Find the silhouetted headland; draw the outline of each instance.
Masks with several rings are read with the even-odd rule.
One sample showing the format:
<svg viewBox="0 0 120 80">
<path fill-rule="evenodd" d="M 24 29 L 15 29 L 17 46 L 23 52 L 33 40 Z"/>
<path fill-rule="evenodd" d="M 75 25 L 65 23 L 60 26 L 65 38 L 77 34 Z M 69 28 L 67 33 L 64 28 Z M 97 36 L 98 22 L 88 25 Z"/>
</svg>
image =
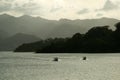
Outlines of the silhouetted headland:
<svg viewBox="0 0 120 80">
<path fill-rule="evenodd" d="M 108 27 L 110 26 L 100 26 L 94 27 L 88 30 L 88 32 L 84 34 L 78 33 L 74 34 L 71 38 L 58 38 L 42 40 L 41 41 L 27 44 L 24 44 L 15 49 L 15 52 L 27 52 L 32 51 L 38 53 L 119 53 L 120 51 L 120 22 L 116 24 L 115 23 L 116 30 L 113 31 L 113 30 Z"/>
</svg>

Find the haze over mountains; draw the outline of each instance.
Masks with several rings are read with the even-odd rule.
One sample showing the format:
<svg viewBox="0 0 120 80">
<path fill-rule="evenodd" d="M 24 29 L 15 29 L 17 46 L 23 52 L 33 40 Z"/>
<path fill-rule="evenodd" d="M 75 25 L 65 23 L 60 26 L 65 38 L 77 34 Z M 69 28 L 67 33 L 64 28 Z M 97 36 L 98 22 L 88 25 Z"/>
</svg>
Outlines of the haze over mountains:
<svg viewBox="0 0 120 80">
<path fill-rule="evenodd" d="M 82 33 L 81 34 L 85 33 L 91 28 L 97 26 L 103 26 L 107 25 L 111 26 L 112 29 L 115 29 L 114 24 L 115 24 L 120 21 L 120 20 L 115 19 L 111 18 L 92 19 L 81 20 L 77 19 L 78 20 L 61 19 L 57 21 L 58 20 L 49 20 L 38 17 L 34 17 L 26 15 L 24 15 L 20 17 L 16 17 L 5 14 L 1 15 L 0 16 L 0 50 L 6 51 L 7 50 L 13 50 L 18 46 L 24 43 L 27 43 L 36 41 L 42 39 L 50 38 L 61 37 L 70 37 L 74 34 L 78 32 Z"/>
<path fill-rule="evenodd" d="M 24 43 L 29 43 L 33 42 L 38 41 L 41 39 L 35 36 L 21 33 L 17 33 L 19 34 L 16 34 L 10 37 L 6 38 L 0 40 L 0 51 L 12 51 L 17 47 Z"/>
<path fill-rule="evenodd" d="M 100 26 L 107 25 L 112 26 L 113 30 L 114 29 L 113 25 L 118 22 L 119 22 L 119 20 L 110 18 L 93 19 L 79 20 L 80 19 L 75 20 L 61 19 L 59 21 L 55 20 L 49 20 L 38 17 L 33 17 L 25 15 L 20 17 L 15 17 L 5 14 L 1 15 L 0 16 L 0 32 L 3 32 L 0 36 L 2 37 L 2 35 L 4 32 L 4 37 L 7 36 L 13 35 L 17 33 L 21 33 L 30 34 L 37 36 L 41 38 L 59 37 L 68 37 L 72 35 L 77 32 L 84 33 L 86 32 L 91 28 L 95 26 Z"/>
</svg>

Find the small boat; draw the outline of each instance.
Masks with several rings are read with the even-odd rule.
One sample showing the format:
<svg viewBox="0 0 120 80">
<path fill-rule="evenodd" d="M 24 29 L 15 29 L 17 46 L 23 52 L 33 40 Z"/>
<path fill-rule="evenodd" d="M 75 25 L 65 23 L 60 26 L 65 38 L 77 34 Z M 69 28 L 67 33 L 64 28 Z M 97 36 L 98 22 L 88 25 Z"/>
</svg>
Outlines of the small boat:
<svg viewBox="0 0 120 80">
<path fill-rule="evenodd" d="M 88 57 L 83 57 L 82 61 L 83 60 L 86 60 L 87 58 Z"/>
<path fill-rule="evenodd" d="M 56 57 L 52 60 L 55 61 L 59 61 L 58 57 Z"/>
</svg>

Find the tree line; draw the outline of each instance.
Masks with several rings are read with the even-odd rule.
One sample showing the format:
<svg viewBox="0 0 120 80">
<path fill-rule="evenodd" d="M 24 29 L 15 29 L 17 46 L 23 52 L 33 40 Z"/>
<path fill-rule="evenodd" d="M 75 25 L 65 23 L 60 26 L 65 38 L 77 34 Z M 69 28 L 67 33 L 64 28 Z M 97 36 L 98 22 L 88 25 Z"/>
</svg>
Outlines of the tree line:
<svg viewBox="0 0 120 80">
<path fill-rule="evenodd" d="M 28 52 L 45 53 L 119 53 L 120 51 L 120 22 L 116 23 L 118 24 L 115 24 L 116 29 L 114 32 L 113 30 L 108 27 L 110 26 L 100 26 L 94 27 L 89 30 L 88 31 L 88 32 L 84 34 L 78 33 L 74 34 L 72 37 L 68 38 L 56 38 L 52 39 L 52 38 L 44 40 L 43 40 L 36 42 L 27 44 L 23 44 L 15 49 L 15 52 Z"/>
</svg>

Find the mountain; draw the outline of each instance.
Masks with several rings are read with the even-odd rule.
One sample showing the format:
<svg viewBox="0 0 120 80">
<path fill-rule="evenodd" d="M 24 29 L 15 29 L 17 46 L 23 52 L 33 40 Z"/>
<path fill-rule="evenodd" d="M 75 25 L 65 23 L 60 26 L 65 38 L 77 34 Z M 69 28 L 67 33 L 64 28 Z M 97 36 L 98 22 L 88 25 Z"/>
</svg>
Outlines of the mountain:
<svg viewBox="0 0 120 80">
<path fill-rule="evenodd" d="M 18 47 L 13 51 L 18 52 L 28 52 L 45 53 L 97 53 L 95 54 L 100 53 L 120 53 L 120 22 L 115 25 L 116 29 L 115 31 L 111 30 L 109 27 L 110 26 L 100 26 L 94 27 L 89 30 L 88 31 L 87 33 L 83 34 L 77 33 L 72 36 L 73 37 L 65 38 L 57 38 L 46 40 L 34 42 L 33 43 L 23 44 Z"/>
<path fill-rule="evenodd" d="M 0 40 L 1 40 L 8 37 L 9 35 L 6 31 L 0 30 Z"/>
<path fill-rule="evenodd" d="M 32 35 L 25 34 L 21 33 L 17 33 L 19 34 L 16 34 L 10 37 L 0 40 L 0 51 L 12 51 L 17 47 L 24 43 L 29 43 L 34 42 L 39 40 L 41 39 Z"/>
<path fill-rule="evenodd" d="M 50 20 L 44 19 L 40 17 L 33 17 L 26 15 L 24 15 L 20 17 L 15 17 L 5 14 L 1 15 L 0 16 L 0 30 L 6 31 L 9 35 L 15 35 L 16 33 L 20 33 L 31 34 L 37 36 L 41 38 L 60 37 L 69 37 L 77 32 L 84 33 L 85 33 L 91 28 L 95 26 L 102 26 L 107 25 L 111 26 L 112 29 L 116 29 L 114 27 L 114 24 L 120 21 L 120 20 L 115 19 L 111 18 L 107 18 L 93 19 L 88 19 L 82 20 L 76 19 L 78 20 L 61 19 L 57 21 L 58 20 Z"/>
</svg>

